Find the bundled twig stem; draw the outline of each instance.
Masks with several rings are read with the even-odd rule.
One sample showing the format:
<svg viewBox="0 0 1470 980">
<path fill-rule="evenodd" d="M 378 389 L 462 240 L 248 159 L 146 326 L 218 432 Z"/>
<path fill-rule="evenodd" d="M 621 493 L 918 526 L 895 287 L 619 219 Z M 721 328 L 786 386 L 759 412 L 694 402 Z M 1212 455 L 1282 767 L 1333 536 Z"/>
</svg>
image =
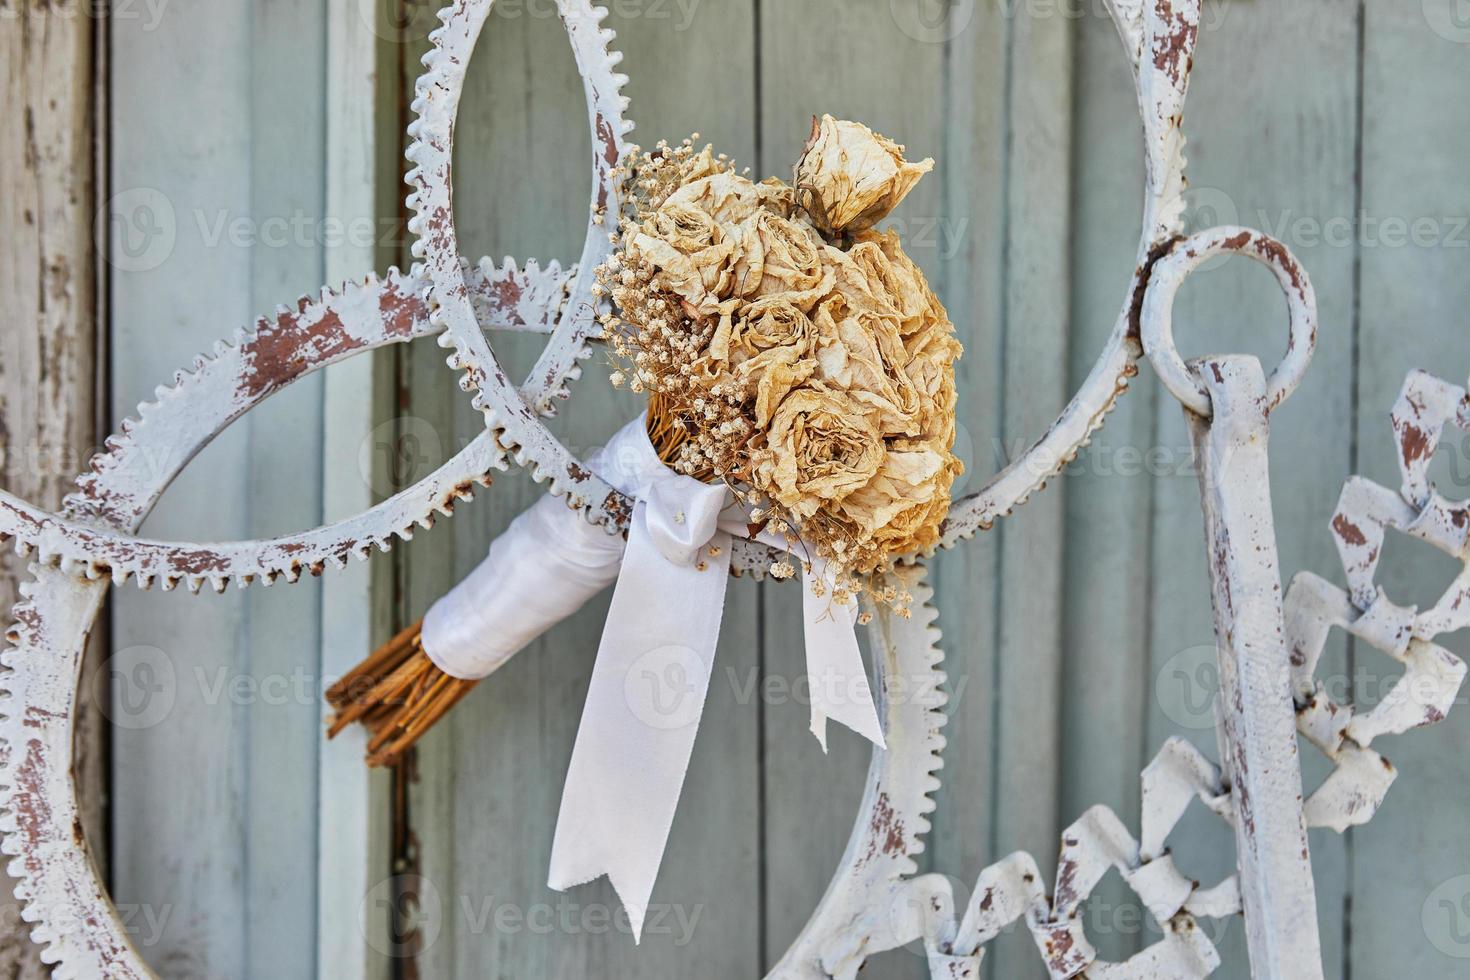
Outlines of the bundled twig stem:
<svg viewBox="0 0 1470 980">
<path fill-rule="evenodd" d="M 365 760 L 370 767 L 394 766 L 417 740 L 480 682 L 451 677 L 434 664 L 421 647 L 422 619 L 394 636 L 327 690 L 325 698 L 334 711 L 327 733 L 331 739 L 353 724 L 361 722 L 370 733 Z M 669 461 L 688 436 L 681 423 L 666 413 L 663 399 L 651 398 L 647 424 L 651 439 L 663 460 Z"/>
</svg>

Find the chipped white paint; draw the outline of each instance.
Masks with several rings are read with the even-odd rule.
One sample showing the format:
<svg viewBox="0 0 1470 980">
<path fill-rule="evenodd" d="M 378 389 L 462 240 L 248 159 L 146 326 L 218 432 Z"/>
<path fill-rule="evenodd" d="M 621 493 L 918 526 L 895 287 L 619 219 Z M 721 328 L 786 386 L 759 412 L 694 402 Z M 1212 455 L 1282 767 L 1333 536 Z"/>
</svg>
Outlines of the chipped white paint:
<svg viewBox="0 0 1470 980">
<path fill-rule="evenodd" d="M 1025 501 L 1084 447 L 1135 373 L 1144 340 L 1170 387 L 1195 413 L 1197 445 L 1233 448 L 1204 458 L 1203 502 L 1217 562 L 1216 597 L 1231 707 L 1221 728 L 1225 772 L 1184 741 L 1169 741 L 1143 773 L 1139 837 L 1109 810 L 1096 806 L 1063 833 L 1059 873 L 1049 896 L 1032 857 L 1016 853 L 981 873 L 970 905 L 958 910 L 946 879 L 915 873 L 944 747 L 939 635 L 921 565 L 895 572 L 918 600 L 913 620 L 876 617 L 876 669 L 889 749 L 876 751 L 848 849 L 822 903 L 772 975 L 787 980 L 855 976 L 871 954 L 921 940 L 934 978 L 979 977 L 985 943 L 1023 919 L 1052 977 L 1187 978 L 1208 976 L 1220 960 L 1197 920 L 1245 912 L 1258 976 L 1320 976 L 1304 825 L 1344 828 L 1369 818 L 1392 780 L 1392 769 L 1368 747 L 1373 737 L 1441 719 L 1462 683 L 1466 667 L 1433 643 L 1435 635 L 1467 625 L 1470 570 L 1426 613 L 1393 605 L 1372 582 L 1379 544 L 1388 527 L 1419 537 L 1462 559 L 1470 558 L 1467 510 L 1436 495 L 1425 471 L 1444 426 L 1470 426 L 1465 390 L 1414 375 L 1393 415 L 1405 462 L 1401 492 L 1350 482 L 1334 523 L 1349 580 L 1347 591 L 1301 576 L 1281 607 L 1264 476 L 1266 414 L 1296 385 L 1311 353 L 1315 315 L 1309 282 L 1280 244 L 1247 229 L 1219 229 L 1182 239 L 1183 137 L 1180 127 L 1199 19 L 1199 0 L 1109 1 L 1133 72 L 1145 139 L 1146 194 L 1137 258 L 1113 332 L 1090 375 L 1050 430 L 1021 458 L 951 510 L 942 543 L 953 546 Z M 457 0 L 443 12 L 414 106 L 410 208 L 422 267 L 330 291 L 263 319 L 184 371 L 114 437 L 57 516 L 0 494 L 0 531 L 37 555 L 4 659 L 15 709 L 0 722 L 0 829 L 37 935 L 60 976 L 147 976 L 73 827 L 77 807 L 70 773 L 80 647 L 111 580 L 196 589 L 295 579 L 363 557 L 443 515 L 512 456 L 553 492 L 615 532 L 627 505 L 550 434 L 541 420 L 564 398 L 597 331 L 590 272 L 606 254 L 619 209 L 614 172 L 631 125 L 602 10 L 587 0 L 557 2 L 586 88 L 593 149 L 593 194 L 585 249 L 576 267 L 469 264 L 458 253 L 451 201 L 452 128 L 467 63 L 491 3 Z M 132 535 L 177 472 L 230 422 L 279 389 L 326 365 L 375 347 L 440 333 L 488 425 L 464 451 L 421 483 L 342 523 L 271 541 L 197 545 L 138 540 Z M 1168 300 L 1203 255 L 1223 250 L 1248 253 L 1270 265 L 1287 291 L 1294 341 L 1276 383 L 1243 400 L 1227 377 L 1250 375 L 1244 361 L 1216 359 L 1222 378 L 1201 388 L 1168 348 Z M 1415 683 L 1363 715 L 1328 700 L 1312 679 L 1326 631 L 1337 624 L 1401 661 Z M 1118 871 L 1165 930 L 1163 939 L 1123 963 L 1103 963 L 1081 925 L 1088 896 L 1110 868 Z M 1166 846 L 1170 833 L 1195 799 L 1237 828 L 1240 873 L 1205 888 L 1180 874 Z M 550 333 L 549 344 L 523 387 L 508 383 L 483 332 L 490 327 Z M 1338 764 L 1332 776 L 1302 805 L 1292 725 Z M 734 568 L 757 572 L 771 564 L 771 550 L 746 542 L 735 551 Z"/>
<path fill-rule="evenodd" d="M 1391 415 L 1402 485 L 1395 491 L 1354 476 L 1345 486 L 1331 524 L 1348 586 L 1345 590 L 1310 572 L 1295 577 L 1285 599 L 1292 680 L 1301 733 L 1334 763 L 1334 771 L 1306 802 L 1308 824 L 1342 831 L 1369 821 L 1397 775 L 1392 765 L 1369 746 L 1376 737 L 1439 723 L 1454 703 L 1467 673 L 1466 664 L 1435 641 L 1438 637 L 1470 625 L 1470 502 L 1449 503 L 1435 490 L 1428 476 L 1430 461 L 1449 427 L 1470 432 L 1470 400 L 1465 389 L 1417 371 L 1408 376 Z M 1403 677 L 1367 712 L 1334 700 L 1315 676 L 1329 632 L 1336 626 L 1404 666 Z M 1465 564 L 1430 610 L 1397 604 L 1374 579 L 1388 530 L 1418 538 Z"/>
<path fill-rule="evenodd" d="M 1253 976 L 1318 980 L 1323 974 L 1289 671 L 1280 573 L 1270 492 L 1268 452 L 1269 414 L 1275 403 L 1259 362 L 1250 356 L 1210 357 L 1196 363 L 1194 377 L 1204 384 L 1210 419 L 1190 410 L 1189 419 L 1205 515 L 1206 549 L 1212 585 L 1219 683 L 1217 731 L 1223 771 L 1230 790 L 1240 884 Z"/>
</svg>

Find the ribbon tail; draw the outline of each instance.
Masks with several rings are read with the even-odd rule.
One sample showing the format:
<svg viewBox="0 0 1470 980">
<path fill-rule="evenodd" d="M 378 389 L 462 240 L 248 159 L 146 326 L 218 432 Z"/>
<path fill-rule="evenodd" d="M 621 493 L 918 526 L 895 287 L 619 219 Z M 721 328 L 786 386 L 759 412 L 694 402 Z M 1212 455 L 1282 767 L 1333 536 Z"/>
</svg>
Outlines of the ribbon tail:
<svg viewBox="0 0 1470 980">
<path fill-rule="evenodd" d="M 846 606 L 834 604 L 830 599 L 835 584 L 828 575 L 825 562 L 815 559 L 804 587 L 803 607 L 808 678 L 811 695 L 811 730 L 826 753 L 826 723 L 829 718 L 849 728 L 882 749 L 887 747 L 855 632 L 858 602 L 854 597 Z M 811 587 L 812 576 L 824 583 L 823 596 L 816 595 Z"/>
<path fill-rule="evenodd" d="M 646 502 L 635 505 L 624 560 L 599 648 L 567 776 L 551 855 L 549 887 L 563 890 L 607 875 L 628 913 L 636 942 L 639 938 L 688 767 L 711 676 L 727 586 L 731 548 L 728 534 L 717 533 L 694 565 L 675 564 L 662 555 L 650 535 Z"/>
</svg>

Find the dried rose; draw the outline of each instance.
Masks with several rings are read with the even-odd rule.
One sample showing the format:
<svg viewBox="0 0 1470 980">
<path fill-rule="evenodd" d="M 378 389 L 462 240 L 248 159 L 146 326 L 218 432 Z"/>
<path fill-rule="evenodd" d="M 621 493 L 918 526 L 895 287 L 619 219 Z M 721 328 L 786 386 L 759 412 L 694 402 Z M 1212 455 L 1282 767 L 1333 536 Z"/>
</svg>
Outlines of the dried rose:
<svg viewBox="0 0 1470 980">
<path fill-rule="evenodd" d="M 723 317 L 713 336 L 707 352 L 711 365 L 722 371 L 734 370 L 737 377 L 756 381 L 755 423 L 760 427 L 767 425 L 776 406 L 790 389 L 810 378 L 815 371 L 816 365 L 810 354 L 815 344 L 815 328 L 801 308 L 791 302 L 788 294 L 777 294 L 749 304 L 737 318 Z"/>
<path fill-rule="evenodd" d="M 824 269 L 822 252 L 827 246 L 810 226 L 787 219 L 772 211 L 763 209 L 741 224 L 739 231 L 739 254 L 735 270 L 736 288 L 741 296 L 753 298 L 784 292 L 812 290 L 822 282 Z"/>
<path fill-rule="evenodd" d="M 663 205 L 632 237 L 628 247 L 628 256 L 633 262 L 646 261 L 655 269 L 654 284 L 657 289 L 681 297 L 684 301 L 703 312 L 710 312 L 732 288 L 734 260 L 738 246 L 727 230 L 701 209 L 671 200 Z"/>
<path fill-rule="evenodd" d="M 705 213 L 718 223 L 729 226 L 737 225 L 753 216 L 761 206 L 765 195 L 760 186 L 747 178 L 728 171 L 723 171 L 700 178 L 682 186 L 668 197 L 659 210 L 674 205 L 692 207 Z"/>
<path fill-rule="evenodd" d="M 877 546 L 883 554 L 900 555 L 928 550 L 938 543 L 938 526 L 949 509 L 951 487 L 954 475 L 946 458 L 948 454 L 925 448 L 902 450 L 894 448 L 886 454 L 882 468 L 870 483 L 842 500 L 836 507 L 843 518 Z M 859 567 L 859 573 L 871 570 Z"/>
<path fill-rule="evenodd" d="M 814 119 L 811 135 L 794 173 L 798 202 L 822 232 L 832 238 L 869 229 L 894 209 L 933 166 L 932 158 L 914 164 L 904 160 L 903 147 L 876 133 L 863 124 L 823 115 L 820 120 Z"/>
<path fill-rule="evenodd" d="M 756 397 L 754 409 L 754 422 L 759 429 L 769 425 L 776 410 L 792 389 L 807 382 L 816 371 L 816 363 L 809 357 L 802 357 L 798 347 L 791 346 L 771 348 L 743 362 L 736 370 L 739 378 L 756 380 Z"/>
<path fill-rule="evenodd" d="M 869 310 L 854 309 L 842 294 L 834 294 L 818 306 L 814 320 L 818 337 L 816 356 L 821 379 L 831 388 L 844 390 L 855 403 L 874 413 L 885 434 L 918 435 L 919 429 L 915 413 L 919 406 L 919 399 L 903 369 L 909 358 L 898 333 L 896 318 Z"/>
<path fill-rule="evenodd" d="M 792 347 L 798 356 L 807 356 L 815 342 L 815 329 L 808 315 L 786 294 L 774 294 L 760 299 L 746 306 L 737 320 L 732 320 L 724 338 L 720 336 L 724 323 L 711 344 L 711 353 L 727 357 L 737 364 L 773 348 Z M 727 350 L 723 355 L 719 350 L 721 345 Z"/>
<path fill-rule="evenodd" d="M 877 426 L 847 394 L 800 387 L 788 394 L 774 414 L 767 435 L 768 444 L 755 468 L 756 487 L 768 493 L 792 514 L 806 518 L 868 484 L 883 464 L 885 448 Z"/>
<path fill-rule="evenodd" d="M 930 287 L 924 274 L 902 249 L 898 233 L 890 229 L 886 231 L 868 231 L 857 235 L 857 242 L 847 253 L 850 260 L 862 270 L 869 285 L 900 317 L 900 333 L 906 336 L 926 327 L 941 326 L 949 332 L 953 329 L 943 305 Z"/>
</svg>

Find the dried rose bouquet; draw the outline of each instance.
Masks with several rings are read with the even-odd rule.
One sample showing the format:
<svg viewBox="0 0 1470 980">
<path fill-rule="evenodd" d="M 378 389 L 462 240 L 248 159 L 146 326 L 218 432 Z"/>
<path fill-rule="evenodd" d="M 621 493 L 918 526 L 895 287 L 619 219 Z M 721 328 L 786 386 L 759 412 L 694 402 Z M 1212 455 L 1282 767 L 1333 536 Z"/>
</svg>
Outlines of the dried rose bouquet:
<svg viewBox="0 0 1470 980">
<path fill-rule="evenodd" d="M 823 558 L 835 574 L 835 602 L 863 591 L 905 613 L 908 598 L 881 583 L 894 559 L 933 548 L 962 462 L 953 453 L 956 399 L 954 365 L 962 350 L 945 310 L 893 232 L 873 229 L 934 165 L 905 161 L 903 148 L 858 123 L 825 117 L 815 121 L 791 186 L 773 177 L 756 184 L 708 146 L 696 151 L 693 140 L 635 155 L 625 168 L 631 185 L 618 248 L 599 272 L 599 286 L 614 306 L 602 319 L 616 364 L 611 382 L 650 394 L 650 431 L 668 464 L 685 475 L 724 481 L 751 508 L 752 521 Z M 795 572 L 782 561 L 771 570 L 780 578 Z"/>
<path fill-rule="evenodd" d="M 594 289 L 612 302 L 602 321 L 616 367 L 611 380 L 649 394 L 648 433 L 660 460 L 679 472 L 708 482 L 724 482 L 748 508 L 754 532 L 775 534 L 794 555 L 823 560 L 828 574 L 807 576 L 813 590 L 844 606 L 861 592 L 907 616 L 910 597 L 885 583 L 893 560 L 933 548 L 961 464 L 952 451 L 955 433 L 954 363 L 962 351 L 946 312 L 893 233 L 873 230 L 933 165 L 905 161 L 902 148 L 859 123 L 819 119 L 795 171 L 794 186 L 772 178 L 757 184 L 692 140 L 633 155 L 622 168 L 630 185 L 622 234 Z M 479 680 L 447 673 L 430 656 L 422 624 L 414 624 L 355 668 L 326 694 L 335 710 L 331 735 L 360 720 L 373 732 L 367 744 L 369 765 L 396 764 L 423 733 L 469 692 Z M 770 570 L 779 579 L 795 575 L 796 567 L 783 559 Z"/>
</svg>

